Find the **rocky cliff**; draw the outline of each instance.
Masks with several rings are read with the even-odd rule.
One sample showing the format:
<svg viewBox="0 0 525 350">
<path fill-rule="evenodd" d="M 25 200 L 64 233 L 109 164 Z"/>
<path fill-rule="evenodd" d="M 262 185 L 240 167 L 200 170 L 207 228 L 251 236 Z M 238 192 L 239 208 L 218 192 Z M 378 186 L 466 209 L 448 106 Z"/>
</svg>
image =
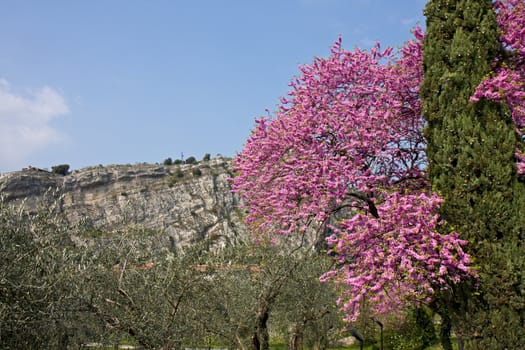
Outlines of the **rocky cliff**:
<svg viewBox="0 0 525 350">
<path fill-rule="evenodd" d="M 64 176 L 43 170 L 30 167 L 21 171 L 0 175 L 0 193 L 10 201 L 17 203 L 24 201 L 27 208 L 34 209 L 48 193 L 58 194 L 60 206 L 70 222 L 107 230 L 114 230 L 135 226 L 159 231 L 165 242 L 184 245 L 205 238 L 216 238 L 220 243 L 244 235 L 246 230 L 242 222 L 240 211 L 237 207 L 238 198 L 230 192 L 230 186 L 227 179 L 232 176 L 232 161 L 219 156 L 208 161 L 203 161 L 193 164 L 169 165 L 171 166 L 146 164 L 102 166 L 83 168 Z"/>
</svg>

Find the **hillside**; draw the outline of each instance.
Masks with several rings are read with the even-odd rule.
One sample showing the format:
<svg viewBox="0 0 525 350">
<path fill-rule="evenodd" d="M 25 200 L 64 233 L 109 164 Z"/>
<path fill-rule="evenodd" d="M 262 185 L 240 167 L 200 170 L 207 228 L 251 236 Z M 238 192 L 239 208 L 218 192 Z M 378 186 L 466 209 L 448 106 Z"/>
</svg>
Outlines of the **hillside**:
<svg viewBox="0 0 525 350">
<path fill-rule="evenodd" d="M 160 231 L 163 243 L 183 245 L 208 237 L 224 242 L 244 234 L 245 230 L 237 204 L 237 197 L 230 192 L 230 186 L 227 179 L 232 176 L 232 161 L 219 156 L 208 161 L 202 161 L 195 164 L 169 165 L 171 166 L 147 164 L 98 166 L 76 170 L 65 176 L 32 167 L 0 176 L 0 193 L 10 201 L 17 203 L 24 201 L 27 208 L 34 209 L 43 198 L 49 198 L 52 193 L 60 198 L 60 206 L 70 222 L 74 224 L 80 223 L 96 228 L 116 230 L 131 226 L 135 226 Z"/>
</svg>

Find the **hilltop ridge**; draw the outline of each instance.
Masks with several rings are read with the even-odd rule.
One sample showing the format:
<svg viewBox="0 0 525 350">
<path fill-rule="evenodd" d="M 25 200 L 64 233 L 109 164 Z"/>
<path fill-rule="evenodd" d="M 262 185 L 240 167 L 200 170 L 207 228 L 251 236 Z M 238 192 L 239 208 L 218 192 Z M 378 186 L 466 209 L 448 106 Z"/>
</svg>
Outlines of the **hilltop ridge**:
<svg viewBox="0 0 525 350">
<path fill-rule="evenodd" d="M 242 221 L 241 212 L 237 207 L 238 199 L 231 191 L 228 179 L 233 175 L 232 160 L 218 156 L 211 159 L 189 164 L 162 165 L 150 164 L 91 166 L 63 175 L 32 167 L 0 175 L 0 194 L 12 203 L 23 203 L 30 210 L 34 210 L 39 202 L 51 193 L 58 198 L 61 209 L 72 224 L 81 224 L 112 231 L 131 226 L 138 226 L 160 232 L 162 241 L 185 245 L 206 238 L 212 238 L 224 242 L 245 234 L 246 230 Z"/>
</svg>

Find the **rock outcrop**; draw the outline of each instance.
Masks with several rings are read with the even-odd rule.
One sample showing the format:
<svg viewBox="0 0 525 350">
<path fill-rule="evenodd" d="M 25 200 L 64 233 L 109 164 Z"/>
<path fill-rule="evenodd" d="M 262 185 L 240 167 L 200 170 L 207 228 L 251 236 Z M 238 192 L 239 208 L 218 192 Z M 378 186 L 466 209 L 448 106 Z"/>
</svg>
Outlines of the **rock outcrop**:
<svg viewBox="0 0 525 350">
<path fill-rule="evenodd" d="M 141 164 L 131 165 L 96 166 L 76 170 L 65 176 L 32 167 L 0 176 L 0 192 L 7 200 L 17 203 L 24 201 L 27 208 L 34 210 L 40 201 L 51 193 L 59 197 L 59 203 L 70 223 L 112 231 L 132 226 L 138 226 L 160 232 L 164 242 L 185 245 L 206 238 L 216 238 L 220 243 L 245 235 L 246 230 L 242 222 L 241 213 L 237 206 L 238 201 L 237 196 L 231 193 L 228 178 L 232 176 L 232 161 L 219 156 L 208 161 L 202 161 L 196 164 L 166 165 Z"/>
</svg>

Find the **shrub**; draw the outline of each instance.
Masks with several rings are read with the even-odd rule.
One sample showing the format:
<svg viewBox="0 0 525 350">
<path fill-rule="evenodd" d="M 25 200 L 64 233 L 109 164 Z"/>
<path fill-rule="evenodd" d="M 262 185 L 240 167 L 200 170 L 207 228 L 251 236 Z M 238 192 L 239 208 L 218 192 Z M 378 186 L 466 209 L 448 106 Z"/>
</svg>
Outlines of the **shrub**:
<svg viewBox="0 0 525 350">
<path fill-rule="evenodd" d="M 195 157 L 191 156 L 187 158 L 185 162 L 187 164 L 196 164 L 197 162 Z"/>
<path fill-rule="evenodd" d="M 212 156 L 208 153 L 206 153 L 203 158 L 202 160 L 205 161 L 209 161 L 211 157 Z"/>
<path fill-rule="evenodd" d="M 171 188 L 172 187 L 176 184 L 177 180 L 178 179 L 174 176 L 169 176 L 168 178 L 167 176 L 166 182 L 168 186 L 169 187 Z"/>
<path fill-rule="evenodd" d="M 192 174 L 197 177 L 201 176 L 202 175 L 202 171 L 198 168 L 194 168 L 193 170 L 192 168 Z"/>
<path fill-rule="evenodd" d="M 172 158 L 169 157 L 165 159 L 163 163 L 165 165 L 169 166 L 173 164 Z"/>
<path fill-rule="evenodd" d="M 61 165 L 52 166 L 52 172 L 57 174 L 64 175 L 68 175 L 70 166 L 67 164 L 59 164 Z"/>
<path fill-rule="evenodd" d="M 385 332 L 385 349 L 400 350 L 414 350 L 425 349 L 429 346 L 436 343 L 437 339 L 431 316 L 430 311 L 423 307 L 416 307 L 408 312 L 404 321 L 396 330 L 390 330 Z"/>
</svg>

